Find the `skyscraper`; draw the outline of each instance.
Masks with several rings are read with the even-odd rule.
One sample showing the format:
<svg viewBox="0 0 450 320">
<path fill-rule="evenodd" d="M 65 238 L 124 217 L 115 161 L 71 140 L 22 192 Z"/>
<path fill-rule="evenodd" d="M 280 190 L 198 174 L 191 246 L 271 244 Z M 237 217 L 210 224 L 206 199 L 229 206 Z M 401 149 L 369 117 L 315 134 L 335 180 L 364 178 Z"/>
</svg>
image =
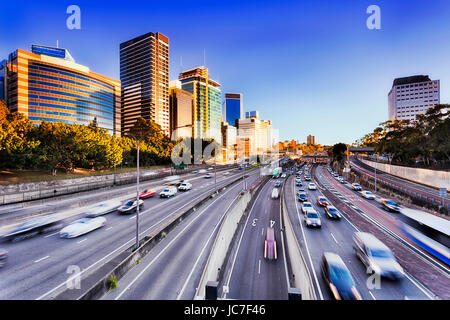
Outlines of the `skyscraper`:
<svg viewBox="0 0 450 320">
<path fill-rule="evenodd" d="M 243 95 L 240 93 L 226 93 L 225 96 L 225 121 L 229 123 L 229 124 L 233 126 L 237 126 L 238 122 L 239 119 L 243 119 Z"/>
<path fill-rule="evenodd" d="M 191 93 L 181 89 L 181 83 L 179 80 L 170 81 L 169 93 L 170 105 L 170 127 L 171 137 L 174 141 L 180 138 L 188 138 L 192 137 L 193 128 L 192 123 L 193 125 L 193 96 Z"/>
<path fill-rule="evenodd" d="M 221 143 L 221 106 L 222 108 L 220 85 L 219 83 L 209 78 L 208 69 L 202 66 L 182 72 L 179 76 L 181 83 L 182 89 L 193 94 L 194 111 L 193 115 L 194 133 L 194 138 L 212 138 L 219 143 Z"/>
<path fill-rule="evenodd" d="M 307 138 L 307 145 L 314 145 L 316 144 L 315 137 L 316 136 L 308 135 Z"/>
<path fill-rule="evenodd" d="M 68 124 L 81 124 L 88 125 L 95 122 L 100 128 L 104 128 L 111 134 L 121 135 L 120 94 L 120 82 L 116 80 L 94 73 L 87 67 L 76 63 L 67 49 L 36 45 L 32 45 L 31 52 L 18 49 L 10 54 L 8 60 L 2 63 L 4 74 L 2 82 L 6 88 L 6 102 L 9 109 L 13 112 L 18 112 L 28 117 L 34 125 L 38 125 L 43 120 L 51 122 L 64 122 Z"/>
<path fill-rule="evenodd" d="M 425 114 L 429 108 L 440 103 L 440 80 L 431 80 L 427 75 L 418 75 L 401 78 L 396 78 L 388 95 L 388 114 L 389 120 L 395 120 L 393 119 L 414 121 L 417 114 Z"/>
<path fill-rule="evenodd" d="M 166 135 L 170 135 L 169 102 L 169 39 L 160 33 L 154 33 L 150 32 L 120 44 L 120 76 L 122 84 L 122 130 L 125 134 L 132 127 L 137 119 L 141 117 L 159 124 Z"/>
<path fill-rule="evenodd" d="M 248 151 L 249 155 L 260 155 L 272 149 L 274 143 L 273 138 L 273 131 L 272 124 L 270 120 L 266 121 L 259 119 L 259 115 L 256 110 L 252 115 L 238 121 L 238 140 L 241 143 L 245 142 L 249 147 L 245 147 Z"/>
</svg>

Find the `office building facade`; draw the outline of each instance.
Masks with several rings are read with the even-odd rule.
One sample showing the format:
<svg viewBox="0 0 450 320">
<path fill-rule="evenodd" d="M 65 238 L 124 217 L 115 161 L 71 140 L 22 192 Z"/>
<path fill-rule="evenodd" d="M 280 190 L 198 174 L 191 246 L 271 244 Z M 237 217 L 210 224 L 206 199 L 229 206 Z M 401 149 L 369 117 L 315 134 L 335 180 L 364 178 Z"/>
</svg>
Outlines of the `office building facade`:
<svg viewBox="0 0 450 320">
<path fill-rule="evenodd" d="M 307 145 L 316 145 L 315 136 L 309 135 L 307 137 Z"/>
<path fill-rule="evenodd" d="M 240 93 L 225 93 L 225 108 L 224 113 L 225 117 L 224 121 L 229 123 L 231 125 L 236 127 L 239 119 L 243 119 L 243 95 Z"/>
<path fill-rule="evenodd" d="M 191 138 L 193 135 L 193 96 L 191 93 L 181 89 L 181 81 L 175 80 L 170 82 L 169 92 L 170 108 L 170 128 L 171 136 L 172 140 L 175 140 L 187 138 Z"/>
<path fill-rule="evenodd" d="M 209 77 L 208 69 L 202 66 L 197 68 L 188 70 L 181 73 L 179 77 L 182 89 L 193 94 L 193 130 L 194 138 L 213 139 L 220 144 L 222 143 L 221 130 L 221 121 L 222 109 L 220 84 Z"/>
<path fill-rule="evenodd" d="M 238 141 L 244 141 L 247 146 L 245 148 L 250 155 L 261 155 L 268 151 L 272 150 L 274 145 L 273 131 L 272 124 L 270 120 L 267 121 L 259 119 L 259 116 L 256 116 L 257 112 L 254 116 L 239 120 L 238 129 Z"/>
<path fill-rule="evenodd" d="M 76 63 L 66 49 L 33 45 L 31 52 L 18 49 L 9 55 L 8 59 L 4 64 L 5 75 L 2 82 L 6 88 L 6 102 L 10 111 L 22 113 L 35 125 L 39 125 L 42 121 L 89 125 L 94 122 L 101 128 L 106 129 L 109 133 L 120 136 L 121 130 L 120 95 L 121 88 L 119 81 L 94 73 L 87 67 Z"/>
<path fill-rule="evenodd" d="M 166 135 L 170 135 L 169 79 L 169 39 L 160 33 L 154 33 L 150 32 L 120 44 L 120 77 L 122 85 L 122 130 L 124 134 L 132 127 L 137 119 L 141 117 L 159 124 Z"/>
<path fill-rule="evenodd" d="M 396 78 L 388 95 L 388 116 L 389 120 L 407 120 L 412 121 L 416 120 L 416 116 L 420 114 L 425 114 L 427 110 L 435 105 L 440 103 L 440 80 L 431 80 L 427 75 L 420 75 L 401 78 Z"/>
</svg>

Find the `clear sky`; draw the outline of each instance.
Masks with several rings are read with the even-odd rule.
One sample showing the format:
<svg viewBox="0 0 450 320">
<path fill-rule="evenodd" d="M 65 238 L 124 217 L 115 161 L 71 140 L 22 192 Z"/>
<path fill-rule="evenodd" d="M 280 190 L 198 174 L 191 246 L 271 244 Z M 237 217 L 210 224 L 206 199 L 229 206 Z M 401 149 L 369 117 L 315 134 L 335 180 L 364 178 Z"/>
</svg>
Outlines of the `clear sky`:
<svg viewBox="0 0 450 320">
<path fill-rule="evenodd" d="M 119 43 L 148 32 L 160 32 L 170 38 L 170 80 L 176 79 L 181 70 L 203 65 L 205 51 L 206 63 L 212 78 L 222 83 L 222 92 L 240 92 L 244 94 L 244 111 L 259 110 L 261 119 L 271 119 L 274 127 L 279 129 L 281 139 L 296 139 L 303 142 L 308 134 L 315 134 L 317 143 L 330 144 L 341 142 L 351 143 L 387 119 L 387 96 L 394 78 L 422 74 L 441 80 L 441 103 L 450 103 L 450 0 L 416 0 L 293 1 L 218 1 L 214 0 L 180 1 L 91 1 L 70 0 L 8 1 L 2 0 L 0 10 L 0 59 L 6 58 L 9 53 L 18 48 L 29 50 L 32 44 L 55 45 L 58 39 L 60 47 L 67 48 L 78 63 L 88 66 L 93 71 L 119 80 Z M 77 4 L 81 10 L 81 30 L 70 30 L 66 28 L 67 6 Z M 369 30 L 366 26 L 367 6 L 377 4 L 381 10 L 381 30 Z"/>
</svg>

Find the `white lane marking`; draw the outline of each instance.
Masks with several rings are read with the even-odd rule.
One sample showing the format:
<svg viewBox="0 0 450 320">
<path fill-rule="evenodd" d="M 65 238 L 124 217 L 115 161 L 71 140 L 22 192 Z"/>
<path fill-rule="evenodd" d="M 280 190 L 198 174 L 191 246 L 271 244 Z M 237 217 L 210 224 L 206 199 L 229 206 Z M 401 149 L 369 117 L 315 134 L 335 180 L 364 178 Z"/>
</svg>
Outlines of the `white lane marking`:
<svg viewBox="0 0 450 320">
<path fill-rule="evenodd" d="M 206 212 L 208 208 L 212 206 L 214 204 L 228 192 L 233 189 L 229 189 L 229 190 L 218 197 L 205 208 L 186 225 L 168 244 L 156 255 L 136 277 L 120 292 L 118 296 L 116 296 L 114 300 L 118 300 L 126 291 L 130 289 L 133 284 L 137 281 L 156 260 L 158 260 L 161 255 L 182 235 L 183 235 L 186 230 L 200 217 Z"/>
<path fill-rule="evenodd" d="M 258 269 L 258 274 L 262 273 L 261 272 L 261 261 L 259 258 Z"/>
<path fill-rule="evenodd" d="M 34 263 L 37 263 L 42 261 L 50 257 L 51 256 L 46 256 L 44 257 L 34 261 Z"/>
<path fill-rule="evenodd" d="M 330 232 L 331 235 L 335 242 L 338 244 L 338 242 L 332 233 Z"/>
<path fill-rule="evenodd" d="M 323 296 L 314 267 L 311 256 L 308 246 L 305 233 L 303 227 L 299 212 L 298 207 L 297 201 L 295 201 L 297 214 L 299 222 L 302 232 L 303 237 L 305 244 L 306 252 L 307 250 L 308 259 L 310 263 L 314 277 L 314 278 L 321 300 L 324 300 Z"/>
<path fill-rule="evenodd" d="M 77 242 L 77 244 L 81 244 L 83 242 L 87 240 L 87 238 L 83 239 Z"/>
<path fill-rule="evenodd" d="M 45 236 L 43 237 L 46 238 L 50 237 L 59 233 L 59 231 L 56 232 Z"/>
<path fill-rule="evenodd" d="M 371 291 L 369 291 L 369 294 L 372 296 L 373 300 L 376 300 L 375 296 L 373 295 Z"/>
<path fill-rule="evenodd" d="M 225 216 L 230 208 L 235 202 L 237 198 L 237 196 L 230 204 L 224 212 L 221 217 L 219 221 L 211 233 L 196 260 L 182 288 L 177 296 L 176 300 L 180 300 L 181 297 L 187 285 L 191 278 L 194 271 L 198 264 L 201 257 L 204 253 L 209 242 L 214 234 L 221 224 Z M 232 190 L 233 188 L 226 191 L 228 192 Z"/>
<path fill-rule="evenodd" d="M 281 236 L 282 249 L 283 253 L 284 262 L 287 285 L 287 289 L 288 288 L 290 287 L 288 271 L 286 255 L 284 241 L 283 230 L 280 230 Z M 281 200 L 280 202 L 280 225 L 282 220 L 281 205 Z M 284 190 L 284 185 L 283 187 L 283 192 Z M 294 187 L 294 191 L 295 193 L 295 189 Z"/>
<path fill-rule="evenodd" d="M 114 227 L 110 227 L 105 230 L 106 231 L 107 231 L 113 228 Z"/>
<path fill-rule="evenodd" d="M 230 271 L 229 275 L 226 285 L 228 288 L 230 283 L 234 267 L 240 247 L 244 233 L 248 223 L 250 217 L 254 207 L 259 197 L 262 193 L 262 191 L 261 189 L 255 201 L 252 206 L 251 210 L 250 210 L 248 215 L 244 226 L 239 240 L 238 244 L 233 260 Z M 226 298 L 226 292 L 223 296 L 223 298 Z"/>
</svg>

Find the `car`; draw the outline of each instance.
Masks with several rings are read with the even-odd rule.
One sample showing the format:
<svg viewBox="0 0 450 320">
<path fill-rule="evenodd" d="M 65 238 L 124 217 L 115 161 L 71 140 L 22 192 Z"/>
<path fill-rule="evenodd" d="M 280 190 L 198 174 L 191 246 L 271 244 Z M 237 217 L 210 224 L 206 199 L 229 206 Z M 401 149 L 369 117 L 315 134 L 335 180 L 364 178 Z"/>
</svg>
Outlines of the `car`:
<svg viewBox="0 0 450 320">
<path fill-rule="evenodd" d="M 348 182 L 344 179 L 341 179 L 339 182 L 343 184 L 346 184 Z"/>
<path fill-rule="evenodd" d="M 106 224 L 106 218 L 102 217 L 97 217 L 95 218 L 83 218 L 75 221 L 69 225 L 63 228 L 59 233 L 61 238 L 72 238 L 80 236 L 102 227 Z"/>
<path fill-rule="evenodd" d="M 305 202 L 303 201 L 307 201 L 307 194 L 304 192 L 298 192 L 297 195 L 298 201 Z"/>
<path fill-rule="evenodd" d="M 190 173 L 196 174 L 199 173 L 199 170 L 195 170 Z"/>
<path fill-rule="evenodd" d="M 185 182 L 181 184 L 178 188 L 178 190 L 183 191 L 187 191 L 192 189 L 192 184 L 188 182 Z"/>
<path fill-rule="evenodd" d="M 6 264 L 8 256 L 8 251 L 5 249 L 0 248 L 0 267 L 4 266 Z"/>
<path fill-rule="evenodd" d="M 137 201 L 134 199 L 133 199 L 126 201 L 126 202 L 117 208 L 118 212 L 122 214 L 129 214 L 137 210 Z M 139 208 L 142 208 L 144 203 L 144 201 L 140 199 L 139 202 Z"/>
<path fill-rule="evenodd" d="M 324 252 L 321 263 L 321 269 L 323 278 L 327 284 L 335 300 L 363 300 L 356 288 L 355 282 L 350 272 L 340 256 L 338 254 L 330 252 Z"/>
<path fill-rule="evenodd" d="M 214 170 L 214 168 L 212 167 L 208 167 L 207 170 L 210 171 Z"/>
<path fill-rule="evenodd" d="M 355 232 L 353 239 L 353 249 L 356 255 L 366 267 L 368 271 L 380 276 L 389 278 L 393 280 L 404 278 L 404 273 L 403 269 L 397 261 L 391 250 L 381 241 L 372 234 L 364 232 Z"/>
<path fill-rule="evenodd" d="M 273 188 L 271 196 L 272 199 L 278 199 L 279 197 L 279 192 L 277 188 Z"/>
<path fill-rule="evenodd" d="M 286 174 L 283 173 L 281 176 L 281 178 L 286 178 Z"/>
<path fill-rule="evenodd" d="M 361 191 L 362 189 L 360 185 L 361 184 L 356 183 L 352 183 L 352 189 L 356 191 Z"/>
<path fill-rule="evenodd" d="M 60 219 L 57 215 L 53 214 L 43 216 L 31 219 L 15 227 L 11 230 L 1 235 L 0 241 L 10 241 L 14 242 L 27 239 L 35 236 L 39 234 L 50 232 L 55 230 L 59 230 L 62 226 Z"/>
<path fill-rule="evenodd" d="M 169 187 L 164 189 L 159 193 L 161 194 L 159 194 L 161 198 L 168 198 L 172 196 L 175 196 L 177 192 L 177 188 L 175 187 Z"/>
<path fill-rule="evenodd" d="M 266 238 L 264 244 L 264 258 L 270 260 L 276 260 L 277 258 L 277 249 L 275 235 L 274 229 L 270 227 L 267 227 L 266 232 Z"/>
<path fill-rule="evenodd" d="M 280 181 L 276 181 L 275 183 L 275 187 L 277 187 L 277 188 L 281 186 L 281 182 Z"/>
<path fill-rule="evenodd" d="M 227 171 L 222 174 L 225 176 L 227 176 L 231 174 L 229 173 L 231 172 Z"/>
<path fill-rule="evenodd" d="M 99 216 L 116 211 L 117 209 L 121 204 L 122 203 L 118 200 L 112 200 L 103 202 L 100 203 L 89 207 L 85 214 L 88 217 L 95 217 Z"/>
<path fill-rule="evenodd" d="M 197 171 L 199 172 L 197 173 L 202 174 L 208 172 L 204 169 L 201 169 Z"/>
<path fill-rule="evenodd" d="M 331 205 L 327 205 L 325 208 L 325 212 L 326 212 L 328 217 L 334 219 L 340 219 L 341 217 L 341 213 L 335 207 Z"/>
<path fill-rule="evenodd" d="M 400 212 L 400 205 L 394 201 L 386 199 L 382 199 L 381 202 L 383 208 L 391 212 Z"/>
<path fill-rule="evenodd" d="M 139 194 L 139 198 L 142 199 L 146 199 L 152 197 L 155 193 L 156 192 L 151 189 L 145 189 L 144 191 Z"/>
<path fill-rule="evenodd" d="M 302 181 L 300 180 L 298 181 L 296 181 L 296 186 L 303 186 Z"/>
<path fill-rule="evenodd" d="M 208 173 L 203 177 L 207 179 L 212 178 L 212 174 L 210 173 Z"/>
<path fill-rule="evenodd" d="M 310 176 L 306 176 L 304 177 L 305 181 L 311 181 L 311 177 Z"/>
<path fill-rule="evenodd" d="M 364 190 L 366 191 L 361 191 L 361 195 L 365 198 L 370 200 L 374 200 L 375 199 L 375 195 L 370 191 Z"/>
<path fill-rule="evenodd" d="M 317 199 L 318 206 L 319 205 L 325 207 L 329 205 L 330 204 L 328 200 L 328 199 L 323 196 L 319 196 Z"/>
<path fill-rule="evenodd" d="M 308 185 L 308 189 L 311 190 L 317 190 L 317 188 L 315 184 L 316 183 L 309 183 Z"/>
<path fill-rule="evenodd" d="M 182 184 L 188 181 L 183 180 L 179 180 L 177 181 L 173 184 L 177 187 L 178 187 Z"/>
<path fill-rule="evenodd" d="M 307 211 L 304 217 L 304 220 L 307 227 L 316 227 L 321 228 L 321 221 L 319 215 L 315 210 L 311 209 L 312 210 L 307 210 Z"/>
<path fill-rule="evenodd" d="M 305 215 L 308 210 L 312 210 L 314 209 L 311 203 L 309 202 L 303 202 L 301 210 Z"/>
</svg>

